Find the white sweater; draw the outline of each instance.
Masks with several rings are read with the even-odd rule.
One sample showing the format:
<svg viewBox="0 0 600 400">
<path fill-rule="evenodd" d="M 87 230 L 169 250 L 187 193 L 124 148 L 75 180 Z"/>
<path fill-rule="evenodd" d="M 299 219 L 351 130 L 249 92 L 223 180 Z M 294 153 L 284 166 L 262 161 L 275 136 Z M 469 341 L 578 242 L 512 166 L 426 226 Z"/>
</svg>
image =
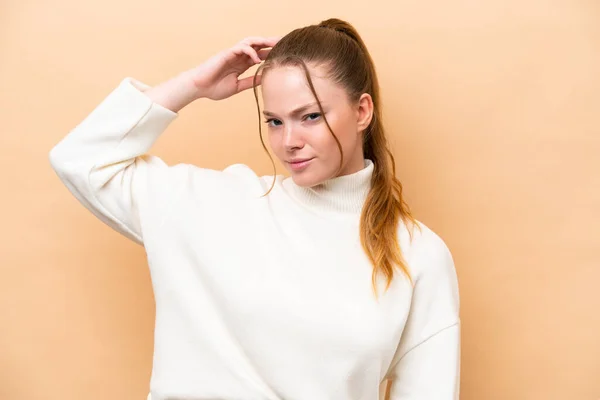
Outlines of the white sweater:
<svg viewBox="0 0 600 400">
<path fill-rule="evenodd" d="M 271 185 L 273 176 L 257 176 L 247 165 L 235 164 L 219 171 L 183 164 L 169 166 L 158 157 L 147 154 L 156 139 L 178 115 L 154 102 L 140 90 L 150 86 L 127 77 L 105 99 L 50 152 L 50 162 L 56 173 L 77 199 L 106 224 L 145 247 L 156 301 L 155 342 L 149 400 L 198 400 L 209 399 L 240 400 L 378 400 L 383 394 L 383 379 L 392 379 L 391 400 L 449 400 L 459 399 L 460 335 L 458 284 L 452 256 L 443 240 L 423 224 L 411 243 L 405 225 L 398 225 L 400 245 L 415 282 L 414 289 L 398 269 L 391 287 L 384 292 L 384 279 L 380 281 L 378 302 L 373 295 L 371 278 L 373 269 L 359 242 L 360 211 L 371 184 L 373 163 L 366 159 L 363 171 L 332 179 L 314 188 L 301 188 L 279 174 L 273 192 L 261 198 Z"/>
</svg>

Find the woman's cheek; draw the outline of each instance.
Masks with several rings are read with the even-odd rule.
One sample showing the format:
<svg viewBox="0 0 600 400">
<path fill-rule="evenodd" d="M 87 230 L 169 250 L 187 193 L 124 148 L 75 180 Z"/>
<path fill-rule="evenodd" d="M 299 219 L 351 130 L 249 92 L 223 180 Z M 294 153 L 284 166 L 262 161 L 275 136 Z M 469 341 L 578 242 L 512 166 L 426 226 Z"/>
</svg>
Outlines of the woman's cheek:
<svg viewBox="0 0 600 400">
<path fill-rule="evenodd" d="M 269 136 L 269 143 L 271 147 L 271 148 L 276 154 L 279 158 L 281 155 L 282 150 L 281 147 L 281 142 L 278 136 L 275 134 L 270 133 Z"/>
</svg>

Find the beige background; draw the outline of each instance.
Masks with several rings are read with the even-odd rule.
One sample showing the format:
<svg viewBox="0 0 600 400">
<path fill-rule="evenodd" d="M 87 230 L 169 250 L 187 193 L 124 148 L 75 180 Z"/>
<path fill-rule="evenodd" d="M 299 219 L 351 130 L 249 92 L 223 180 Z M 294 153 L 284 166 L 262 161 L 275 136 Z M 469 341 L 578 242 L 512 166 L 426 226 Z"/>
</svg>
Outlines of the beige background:
<svg viewBox="0 0 600 400">
<path fill-rule="evenodd" d="M 600 126 L 600 3 L 596 0 L 545 1 L 529 0 L 384 1 L 350 2 L 345 0 L 286 2 L 276 0 L 182 1 L 105 0 L 101 2 L 4 0 L 0 4 L 0 165 L 2 229 L 0 235 L 0 400 L 145 399 L 151 369 L 154 307 L 144 250 L 101 224 L 72 197 L 50 169 L 47 152 L 128 75 L 152 85 L 194 65 L 248 35 L 278 35 L 334 15 L 354 23 L 372 52 L 381 80 L 386 120 L 407 197 L 417 216 L 444 238 L 454 254 L 460 281 L 463 329 L 461 400 L 600 399 Z M 236 162 L 249 163 L 259 174 L 272 172 L 258 140 L 256 109 L 251 91 L 221 102 L 199 101 L 186 108 L 153 150 L 170 163 L 189 162 L 214 169 Z"/>
</svg>

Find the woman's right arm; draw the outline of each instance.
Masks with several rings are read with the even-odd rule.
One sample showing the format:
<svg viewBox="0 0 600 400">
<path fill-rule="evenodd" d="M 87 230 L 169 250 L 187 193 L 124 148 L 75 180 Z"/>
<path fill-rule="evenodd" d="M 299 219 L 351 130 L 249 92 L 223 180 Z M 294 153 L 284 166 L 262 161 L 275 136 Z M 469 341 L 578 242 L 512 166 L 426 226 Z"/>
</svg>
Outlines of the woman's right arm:
<svg viewBox="0 0 600 400">
<path fill-rule="evenodd" d="M 50 151 L 49 157 L 52 166 L 60 179 L 70 191 L 81 203 L 101 220 L 114 229 L 140 244 L 143 242 L 139 217 L 140 202 L 152 196 L 152 201 L 159 211 L 166 206 L 167 193 L 157 191 L 161 185 L 175 182 L 169 177 L 173 172 L 159 157 L 146 155 L 159 136 L 176 117 L 177 113 L 152 101 L 142 90 L 148 90 L 148 86 L 131 78 L 126 78 L 80 123 Z"/>
<path fill-rule="evenodd" d="M 253 38 L 245 39 L 233 47 L 221 52 L 201 65 L 154 87 L 149 86 L 132 78 L 126 78 L 80 123 L 50 151 L 49 158 L 53 168 L 63 183 L 80 202 L 106 224 L 138 243 L 143 244 L 141 211 L 163 214 L 178 186 L 185 182 L 184 169 L 176 167 L 170 167 L 158 157 L 147 154 L 158 137 L 177 116 L 180 109 L 198 98 L 205 97 L 217 100 L 226 98 L 252 86 L 251 77 L 238 80 L 239 75 L 267 56 L 269 50 L 259 49 L 274 46 L 276 38 Z"/>
</svg>

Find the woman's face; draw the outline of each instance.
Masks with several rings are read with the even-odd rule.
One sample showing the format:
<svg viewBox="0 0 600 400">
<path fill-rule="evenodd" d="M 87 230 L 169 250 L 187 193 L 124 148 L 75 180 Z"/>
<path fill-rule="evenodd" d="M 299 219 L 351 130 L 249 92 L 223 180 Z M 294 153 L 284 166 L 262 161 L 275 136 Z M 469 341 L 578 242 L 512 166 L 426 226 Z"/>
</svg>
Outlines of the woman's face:
<svg viewBox="0 0 600 400">
<path fill-rule="evenodd" d="M 272 150 L 288 171 L 296 184 L 300 186 L 311 187 L 336 176 L 351 174 L 364 168 L 362 141 L 362 132 L 369 124 L 372 114 L 372 101 L 370 95 L 364 93 L 356 104 L 351 104 L 344 88 L 336 84 L 326 77 L 326 71 L 322 68 L 308 65 L 313 85 L 318 96 L 329 125 L 339 140 L 344 154 L 344 164 L 339 174 L 335 175 L 340 163 L 340 151 L 322 116 L 302 68 L 294 66 L 274 67 L 265 71 L 261 79 L 261 85 L 264 104 L 264 118 L 267 122 L 268 137 Z"/>
</svg>

